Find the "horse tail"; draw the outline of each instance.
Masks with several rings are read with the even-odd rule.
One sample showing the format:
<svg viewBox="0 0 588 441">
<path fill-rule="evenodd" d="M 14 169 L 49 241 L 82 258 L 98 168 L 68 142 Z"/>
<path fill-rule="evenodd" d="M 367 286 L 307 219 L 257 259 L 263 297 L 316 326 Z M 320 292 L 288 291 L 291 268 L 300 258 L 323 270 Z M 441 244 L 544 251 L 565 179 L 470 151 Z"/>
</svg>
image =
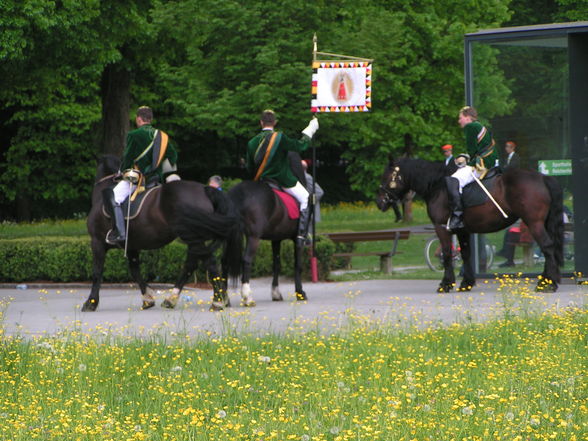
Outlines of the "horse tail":
<svg viewBox="0 0 588 441">
<path fill-rule="evenodd" d="M 206 186 L 205 193 L 213 205 L 215 213 L 229 216 L 234 220 L 234 224 L 227 232 L 222 262 L 224 270 L 233 283 L 235 287 L 240 276 L 242 268 L 243 242 L 244 240 L 243 229 L 243 223 L 238 208 L 225 192 L 212 187 Z"/>
<path fill-rule="evenodd" d="M 194 254 L 198 257 L 205 257 L 215 252 L 221 245 L 225 245 L 227 272 L 231 278 L 238 278 L 241 270 L 242 238 L 240 217 L 232 212 L 225 214 L 197 209 L 189 209 L 185 208 L 178 210 L 172 224 L 172 228 L 176 235 L 186 244 L 195 246 Z M 204 246 L 204 241 L 213 240 L 210 244 Z"/>
<path fill-rule="evenodd" d="M 564 263 L 563 249 L 564 237 L 563 203 L 563 192 L 561 187 L 555 179 L 549 176 L 543 176 L 544 182 L 551 196 L 551 201 L 549 213 L 545 221 L 545 227 L 548 234 L 554 242 L 554 252 L 556 264 L 561 267 Z"/>
</svg>

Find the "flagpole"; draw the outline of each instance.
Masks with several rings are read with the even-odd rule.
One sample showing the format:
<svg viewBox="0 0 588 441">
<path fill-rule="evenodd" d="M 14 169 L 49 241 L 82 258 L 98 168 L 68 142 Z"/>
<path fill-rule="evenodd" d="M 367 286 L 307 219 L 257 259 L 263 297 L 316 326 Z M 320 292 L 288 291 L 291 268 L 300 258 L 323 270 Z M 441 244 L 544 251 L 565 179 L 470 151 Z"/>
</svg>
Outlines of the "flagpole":
<svg viewBox="0 0 588 441">
<path fill-rule="evenodd" d="M 316 210 L 315 206 L 316 200 L 315 192 L 316 176 L 316 148 L 313 142 L 312 149 L 312 175 L 313 179 L 310 210 L 312 210 L 311 214 L 312 230 L 312 243 L 310 259 L 311 280 L 314 284 L 318 282 L 318 262 L 316 256 L 316 220 L 315 216 Z M 317 36 L 314 32 L 313 41 L 313 65 L 317 57 Z"/>
</svg>

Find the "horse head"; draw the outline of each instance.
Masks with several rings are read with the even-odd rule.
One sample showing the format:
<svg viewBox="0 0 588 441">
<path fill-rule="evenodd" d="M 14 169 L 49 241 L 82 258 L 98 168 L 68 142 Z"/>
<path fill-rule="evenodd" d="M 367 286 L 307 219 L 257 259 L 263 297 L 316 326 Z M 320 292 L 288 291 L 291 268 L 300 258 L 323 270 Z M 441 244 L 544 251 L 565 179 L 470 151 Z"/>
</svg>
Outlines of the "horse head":
<svg viewBox="0 0 588 441">
<path fill-rule="evenodd" d="M 382 176 L 376 199 L 376 204 L 381 211 L 385 211 L 389 208 L 392 207 L 396 215 L 396 222 L 400 221 L 402 218 L 398 205 L 409 190 L 406 185 L 398 162 L 390 155 L 389 161 Z"/>
</svg>

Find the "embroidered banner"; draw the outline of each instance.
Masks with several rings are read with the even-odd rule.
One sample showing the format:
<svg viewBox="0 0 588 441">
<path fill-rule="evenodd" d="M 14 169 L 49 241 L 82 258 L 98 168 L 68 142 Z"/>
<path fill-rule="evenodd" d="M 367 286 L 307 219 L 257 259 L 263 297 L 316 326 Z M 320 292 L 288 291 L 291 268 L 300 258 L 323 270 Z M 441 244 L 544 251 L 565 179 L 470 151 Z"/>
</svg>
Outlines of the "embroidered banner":
<svg viewBox="0 0 588 441">
<path fill-rule="evenodd" d="M 322 112 L 368 112 L 371 108 L 371 90 L 372 62 L 334 61 L 315 61 L 313 65 L 311 111 L 315 113 Z"/>
</svg>

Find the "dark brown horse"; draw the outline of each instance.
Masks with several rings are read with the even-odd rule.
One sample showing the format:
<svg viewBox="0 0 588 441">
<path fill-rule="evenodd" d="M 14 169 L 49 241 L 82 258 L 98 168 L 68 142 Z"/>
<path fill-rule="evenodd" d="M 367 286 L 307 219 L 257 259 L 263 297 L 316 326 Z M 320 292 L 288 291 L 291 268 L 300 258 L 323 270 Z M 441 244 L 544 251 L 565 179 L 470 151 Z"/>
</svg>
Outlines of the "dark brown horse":
<svg viewBox="0 0 588 441">
<path fill-rule="evenodd" d="M 213 309 L 221 308 L 224 296 L 214 253 L 223 243 L 226 249 L 225 270 L 230 277 L 238 277 L 240 273 L 240 257 L 242 250 L 242 238 L 237 214 L 231 210 L 229 201 L 218 191 L 196 182 L 184 181 L 176 181 L 161 185 L 145 196 L 140 213 L 129 221 L 127 252 L 130 273 L 139 286 L 143 299 L 142 308 L 146 309 L 154 306 L 153 291 L 141 277 L 139 254 L 140 250 L 155 249 L 161 248 L 178 237 L 187 244 L 187 256 L 181 273 L 170 296 L 161 305 L 172 309 L 177 304 L 180 293 L 189 276 L 197 267 L 199 260 L 203 261 L 213 285 Z M 88 231 L 91 237 L 93 260 L 92 288 L 89 296 L 83 306 L 82 311 L 95 311 L 98 305 L 106 252 L 113 247 L 105 242 L 105 237 L 112 224 L 112 220 L 105 216 L 103 208 L 102 191 L 109 186 L 113 186 L 120 161 L 115 156 L 104 156 L 99 162 L 92 198 L 92 207 L 87 222 Z"/>
<path fill-rule="evenodd" d="M 561 278 L 560 268 L 563 264 L 563 196 L 561 188 L 555 179 L 530 170 L 520 169 L 510 169 L 495 178 L 490 193 L 509 217 L 504 217 L 491 200 L 464 209 L 465 228 L 457 232 L 464 264 L 464 275 L 459 290 L 468 291 L 476 284 L 475 276 L 471 263 L 470 233 L 490 233 L 506 228 L 520 218 L 528 227 L 534 239 L 540 247 L 545 257 L 544 269 L 537 286 L 538 290 L 555 291 Z M 405 159 L 395 160 L 391 158 L 384 172 L 376 201 L 379 208 L 384 211 L 391 205 L 397 204 L 409 190 L 413 190 L 425 200 L 428 214 L 434 226 L 441 243 L 445 271 L 437 292 L 449 292 L 455 285 L 455 277 L 451 257 L 451 234 L 445 229 L 450 212 L 445 182 L 445 167 L 443 163 L 416 159 Z M 469 185 L 479 185 L 475 182 Z"/>
<path fill-rule="evenodd" d="M 277 301 L 284 300 L 279 290 L 279 275 L 281 267 L 280 254 L 281 240 L 291 239 L 294 243 L 295 263 L 294 273 L 295 277 L 295 291 L 297 300 L 306 300 L 306 294 L 303 289 L 301 279 L 302 251 L 303 247 L 297 246 L 296 236 L 298 229 L 298 220 L 289 218 L 286 208 L 279 198 L 267 184 L 261 182 L 243 181 L 231 189 L 228 193 L 229 198 L 240 213 L 246 240 L 241 279 L 242 283 L 241 290 L 242 302 L 243 306 L 255 306 L 255 302 L 251 294 L 250 280 L 253 261 L 261 240 L 270 240 L 272 244 L 272 262 L 273 274 L 271 294 L 272 300 Z"/>
</svg>

